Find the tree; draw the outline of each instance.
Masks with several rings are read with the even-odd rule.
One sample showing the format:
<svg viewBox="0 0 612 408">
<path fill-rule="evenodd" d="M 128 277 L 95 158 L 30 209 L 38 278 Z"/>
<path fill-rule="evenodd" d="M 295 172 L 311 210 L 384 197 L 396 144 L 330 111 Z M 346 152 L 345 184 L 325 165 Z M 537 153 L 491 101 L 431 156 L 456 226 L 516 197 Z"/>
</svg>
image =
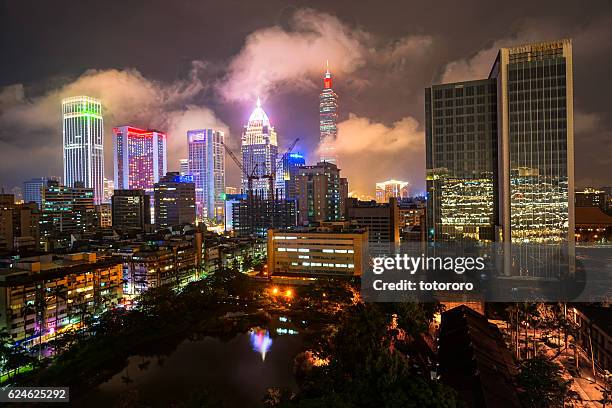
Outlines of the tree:
<svg viewBox="0 0 612 408">
<path fill-rule="evenodd" d="M 526 407 L 541 408 L 548 408 L 563 407 L 564 403 L 569 391 L 569 387 L 571 380 L 567 381 L 563 379 L 561 368 L 557 363 L 551 361 L 543 354 L 521 362 L 521 371 L 517 378 L 517 383 L 521 389 L 521 397 Z"/>
</svg>

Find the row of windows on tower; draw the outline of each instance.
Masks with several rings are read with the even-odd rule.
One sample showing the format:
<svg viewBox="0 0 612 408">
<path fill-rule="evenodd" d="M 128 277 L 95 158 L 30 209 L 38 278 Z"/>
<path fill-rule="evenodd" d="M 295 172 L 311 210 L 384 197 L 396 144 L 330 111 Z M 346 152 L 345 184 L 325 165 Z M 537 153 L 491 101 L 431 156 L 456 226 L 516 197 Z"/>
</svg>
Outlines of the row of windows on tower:
<svg viewBox="0 0 612 408">
<path fill-rule="evenodd" d="M 558 62 L 548 61 L 537 62 L 535 66 L 533 63 L 523 64 L 514 64 L 509 67 L 509 74 L 508 72 L 509 81 L 532 79 L 555 76 L 565 76 L 566 72 L 566 66 L 564 59 Z"/>
<path fill-rule="evenodd" d="M 495 83 L 493 83 L 486 85 L 466 86 L 454 88 L 440 89 L 434 89 L 434 99 L 449 98 L 462 98 L 465 96 L 484 95 L 488 87 L 488 93 L 495 94 L 497 90 L 497 87 Z"/>
<path fill-rule="evenodd" d="M 438 108 L 459 106 L 474 105 L 474 104 L 481 105 L 490 105 L 494 109 L 495 109 L 497 101 L 494 95 L 487 98 L 483 96 L 474 98 L 451 99 L 439 100 L 434 101 L 434 108 Z"/>
</svg>

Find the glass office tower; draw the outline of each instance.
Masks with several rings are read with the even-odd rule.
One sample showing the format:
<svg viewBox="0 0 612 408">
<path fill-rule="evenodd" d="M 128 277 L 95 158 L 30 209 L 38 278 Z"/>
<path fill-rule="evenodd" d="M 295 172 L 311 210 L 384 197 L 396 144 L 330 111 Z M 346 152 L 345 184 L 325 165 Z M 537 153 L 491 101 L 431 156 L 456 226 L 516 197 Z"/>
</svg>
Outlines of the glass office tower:
<svg viewBox="0 0 612 408">
<path fill-rule="evenodd" d="M 499 208 L 499 237 L 508 247 L 512 243 L 512 263 L 505 266 L 514 273 L 544 276 L 558 273 L 558 268 L 544 268 L 538 264 L 544 256 L 561 262 L 546 262 L 564 268 L 564 259 L 569 259 L 570 270 L 573 270 L 574 242 L 574 168 L 573 127 L 573 72 L 571 39 L 501 49 L 489 76 L 497 80 L 499 97 L 499 187 L 500 191 Z"/>
<path fill-rule="evenodd" d="M 436 85 L 426 89 L 426 154 L 427 176 L 427 232 L 429 241 L 451 241 L 461 239 L 488 241 L 494 241 L 497 188 L 496 177 L 497 169 L 497 88 L 495 80 L 487 79 L 482 80 Z"/>
</svg>

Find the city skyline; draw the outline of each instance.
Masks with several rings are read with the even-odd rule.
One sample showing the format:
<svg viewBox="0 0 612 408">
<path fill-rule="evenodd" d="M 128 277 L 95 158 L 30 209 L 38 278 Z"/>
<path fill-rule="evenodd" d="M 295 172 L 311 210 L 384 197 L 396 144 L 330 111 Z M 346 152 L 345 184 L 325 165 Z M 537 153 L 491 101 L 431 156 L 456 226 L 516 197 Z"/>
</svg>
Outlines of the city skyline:
<svg viewBox="0 0 612 408">
<path fill-rule="evenodd" d="M 79 94 L 97 96 L 104 101 L 107 146 L 111 127 L 125 123 L 161 129 L 169 134 L 169 170 L 178 170 L 177 158 L 186 157 L 186 146 L 178 142 L 187 129 L 207 127 L 224 129 L 232 149 L 237 150 L 240 130 L 258 92 L 282 137 L 280 148 L 299 136 L 301 140 L 296 149 L 314 159 L 318 140 L 318 96 L 325 61 L 329 59 L 342 100 L 339 122 L 339 147 L 349 160 L 341 166 L 356 192 L 373 194 L 373 182 L 393 176 L 410 181 L 416 191 L 424 191 L 424 121 L 422 89 L 432 84 L 486 76 L 490 59 L 499 47 L 560 38 L 573 38 L 575 46 L 576 110 L 576 137 L 584 141 L 576 147 L 576 186 L 607 185 L 606 161 L 595 148 L 606 140 L 610 126 L 601 96 L 609 85 L 594 80 L 605 72 L 608 62 L 599 57 L 606 54 L 607 45 L 597 39 L 606 38 L 610 9 L 597 1 L 586 11 L 569 4 L 560 15 L 549 16 L 544 5 L 536 6 L 528 18 L 505 7 L 504 17 L 514 23 L 475 28 L 459 39 L 416 7 L 409 21 L 423 20 L 421 24 L 391 30 L 363 17 L 368 15 L 360 4 L 345 10 L 332 5 L 327 8 L 314 2 L 311 9 L 296 7 L 256 18 L 240 34 L 226 28 L 219 34 L 231 39 L 231 47 L 222 52 L 209 39 L 203 43 L 181 42 L 184 58 L 171 52 L 153 68 L 131 57 L 118 60 L 107 52 L 89 58 L 74 56 L 60 63 L 54 58 L 51 64 L 20 64 L 28 67 L 20 73 L 4 66 L 2 78 L 3 109 L 0 119 L 2 138 L 7 144 L 4 154 L 0 182 L 7 190 L 27 179 L 60 173 L 55 161 L 60 152 L 53 142 L 60 136 L 55 104 L 61 97 Z M 368 148 L 379 163 L 372 172 L 364 172 L 353 162 Z M 24 170 L 22 178 L 12 174 L 16 158 L 27 150 L 36 164 Z M 283 57 L 287 42 L 298 44 L 299 64 L 292 63 Z M 21 49 L 29 49 L 37 34 L 30 34 L 17 42 Z M 232 165 L 228 170 L 228 185 L 236 185 L 239 173 Z M 236 19 L 229 5 L 218 10 L 224 19 Z M 30 57 L 16 55 L 11 44 L 7 55 L 18 62 Z M 358 136 L 352 145 L 345 143 L 342 133 Z M 125 53 L 123 45 L 111 39 L 108 46 Z M 19 5 L 12 5 L 5 14 L 11 16 L 19 11 Z M 465 19 L 457 18 L 455 30 L 465 26 Z M 377 10 L 375 14 L 393 21 L 393 16 Z M 109 151 L 107 147 L 106 177 L 110 176 Z M 2 28 L 9 34 L 15 30 L 13 22 Z M 273 40 L 284 36 L 289 38 L 275 47 Z M 476 9 L 486 12 L 491 7 L 481 3 Z M 489 21 L 498 21 L 498 13 L 490 13 Z M 270 2 L 262 2 L 263 9 L 273 7 Z M 170 38 L 177 34 L 163 32 Z M 389 143 L 376 144 L 377 139 Z"/>
</svg>

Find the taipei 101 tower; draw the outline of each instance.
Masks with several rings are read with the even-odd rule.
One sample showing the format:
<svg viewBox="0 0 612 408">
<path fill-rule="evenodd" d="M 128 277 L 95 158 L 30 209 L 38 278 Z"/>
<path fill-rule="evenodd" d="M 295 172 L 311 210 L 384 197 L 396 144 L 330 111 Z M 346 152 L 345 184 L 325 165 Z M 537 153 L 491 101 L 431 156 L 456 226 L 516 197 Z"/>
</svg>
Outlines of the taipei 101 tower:
<svg viewBox="0 0 612 408">
<path fill-rule="evenodd" d="M 320 95 L 320 107 L 319 111 L 320 115 L 320 161 L 323 161 L 337 164 L 337 154 L 334 146 L 337 136 L 338 104 L 338 96 L 334 91 L 332 85 L 332 76 L 329 69 L 329 63 L 327 63 L 327 69 L 324 78 L 324 85 Z"/>
</svg>

